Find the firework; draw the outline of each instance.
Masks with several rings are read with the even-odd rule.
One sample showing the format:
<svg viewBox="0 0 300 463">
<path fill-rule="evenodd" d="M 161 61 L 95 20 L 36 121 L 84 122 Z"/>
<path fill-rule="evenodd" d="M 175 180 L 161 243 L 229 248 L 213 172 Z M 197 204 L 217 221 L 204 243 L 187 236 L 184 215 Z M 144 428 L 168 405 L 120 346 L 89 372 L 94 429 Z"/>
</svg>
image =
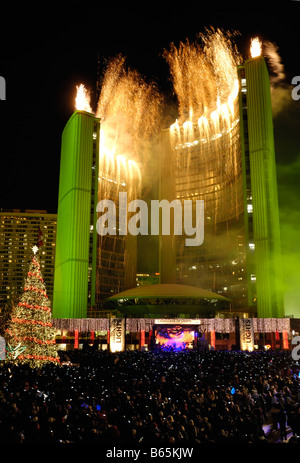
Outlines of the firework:
<svg viewBox="0 0 300 463">
<path fill-rule="evenodd" d="M 262 52 L 262 44 L 258 37 L 254 37 L 256 38 L 251 39 L 250 52 L 252 58 L 254 58 L 260 56 Z"/>
</svg>

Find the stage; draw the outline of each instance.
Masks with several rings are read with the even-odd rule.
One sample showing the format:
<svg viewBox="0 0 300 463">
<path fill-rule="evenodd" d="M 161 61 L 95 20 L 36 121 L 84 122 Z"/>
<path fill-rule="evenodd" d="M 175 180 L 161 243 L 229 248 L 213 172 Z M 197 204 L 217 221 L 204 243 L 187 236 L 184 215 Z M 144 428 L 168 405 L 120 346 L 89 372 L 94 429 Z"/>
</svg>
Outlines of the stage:
<svg viewBox="0 0 300 463">
<path fill-rule="evenodd" d="M 288 318 L 252 318 L 248 319 L 222 318 L 193 319 L 175 318 L 162 319 L 148 318 L 120 318 L 113 317 L 109 318 L 59 319 L 53 319 L 53 325 L 57 330 L 56 342 L 62 350 L 77 348 L 82 348 L 84 344 L 94 345 L 101 350 L 109 349 L 113 351 L 121 346 L 121 350 L 127 349 L 134 350 L 149 350 L 164 346 L 164 348 L 171 347 L 181 349 L 194 349 L 199 348 L 199 344 L 208 346 L 207 348 L 219 350 L 245 349 L 248 339 L 251 344 L 250 349 L 292 349 L 291 340 L 300 333 L 300 319 Z M 118 347 L 112 347 L 115 343 Z"/>
</svg>

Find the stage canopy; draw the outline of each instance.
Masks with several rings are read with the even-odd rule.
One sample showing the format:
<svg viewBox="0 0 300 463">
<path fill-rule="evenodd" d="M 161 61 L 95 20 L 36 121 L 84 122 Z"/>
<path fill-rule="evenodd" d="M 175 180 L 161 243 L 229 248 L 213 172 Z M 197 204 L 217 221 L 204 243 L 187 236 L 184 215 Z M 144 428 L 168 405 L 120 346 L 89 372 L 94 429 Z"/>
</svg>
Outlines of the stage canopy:
<svg viewBox="0 0 300 463">
<path fill-rule="evenodd" d="M 220 295 L 204 289 L 192 286 L 177 284 L 155 284 L 141 286 L 127 290 L 109 297 L 107 301 L 110 306 L 127 316 L 141 316 L 152 315 L 171 316 L 181 314 L 186 314 L 204 316 L 214 316 L 216 311 L 225 310 L 229 308 L 230 300 Z"/>
</svg>

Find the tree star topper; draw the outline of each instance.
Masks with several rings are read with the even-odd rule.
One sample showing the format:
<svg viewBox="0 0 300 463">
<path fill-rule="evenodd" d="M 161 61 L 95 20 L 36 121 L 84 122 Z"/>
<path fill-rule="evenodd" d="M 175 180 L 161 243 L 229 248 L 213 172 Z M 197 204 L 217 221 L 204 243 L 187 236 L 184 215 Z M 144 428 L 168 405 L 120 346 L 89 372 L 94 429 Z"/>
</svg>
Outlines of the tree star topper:
<svg viewBox="0 0 300 463">
<path fill-rule="evenodd" d="M 38 254 L 37 253 L 39 249 L 37 245 L 34 245 L 32 248 L 34 254 Z"/>
</svg>

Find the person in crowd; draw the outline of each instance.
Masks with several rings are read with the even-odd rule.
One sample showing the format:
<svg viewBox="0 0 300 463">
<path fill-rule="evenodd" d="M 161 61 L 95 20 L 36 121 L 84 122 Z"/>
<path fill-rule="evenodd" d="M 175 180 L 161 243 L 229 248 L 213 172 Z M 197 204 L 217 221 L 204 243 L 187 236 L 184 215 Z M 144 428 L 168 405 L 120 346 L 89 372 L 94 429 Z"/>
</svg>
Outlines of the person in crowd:
<svg viewBox="0 0 300 463">
<path fill-rule="evenodd" d="M 40 369 L 32 369 L 24 365 L 14 365 L 4 362 L 0 363 L 0 442 L 28 443 L 47 442 L 82 443 L 86 442 L 107 443 L 220 443 L 224 442 L 241 443 L 259 443 L 272 441 L 264 430 L 264 423 L 271 418 L 280 426 L 281 441 L 287 441 L 287 426 L 291 426 L 292 442 L 298 442 L 300 433 L 299 379 L 296 366 L 289 352 L 273 352 L 185 351 L 175 352 L 171 351 L 149 352 L 127 351 L 116 354 L 86 349 L 68 352 L 69 363 L 62 365 L 47 365 Z M 60 353 L 63 361 L 66 354 Z"/>
</svg>

